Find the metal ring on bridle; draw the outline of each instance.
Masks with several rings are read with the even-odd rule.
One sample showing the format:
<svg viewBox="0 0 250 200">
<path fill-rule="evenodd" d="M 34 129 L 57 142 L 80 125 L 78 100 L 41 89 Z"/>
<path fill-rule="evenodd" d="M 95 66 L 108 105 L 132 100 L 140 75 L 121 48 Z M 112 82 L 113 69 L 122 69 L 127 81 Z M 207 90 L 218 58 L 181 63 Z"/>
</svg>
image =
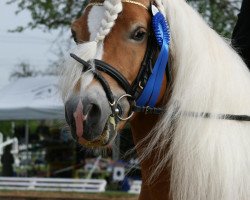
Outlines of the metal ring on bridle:
<svg viewBox="0 0 250 200">
<path fill-rule="evenodd" d="M 126 121 L 130 119 L 134 114 L 134 110 L 133 112 L 132 110 L 128 117 L 124 118 L 120 116 L 119 115 L 118 113 L 117 115 L 118 119 L 120 119 L 122 121 Z M 132 96 L 128 94 L 125 94 L 121 96 L 117 99 L 116 104 L 116 108 L 119 102 L 120 101 L 122 101 L 120 100 L 126 97 L 127 98 L 134 98 Z"/>
</svg>

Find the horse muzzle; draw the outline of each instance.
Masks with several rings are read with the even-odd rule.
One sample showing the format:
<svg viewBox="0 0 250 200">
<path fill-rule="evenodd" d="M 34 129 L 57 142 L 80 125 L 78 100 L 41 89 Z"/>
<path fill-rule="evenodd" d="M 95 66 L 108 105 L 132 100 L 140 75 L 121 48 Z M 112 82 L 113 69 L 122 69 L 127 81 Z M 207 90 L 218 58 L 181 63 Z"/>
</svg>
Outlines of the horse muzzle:
<svg viewBox="0 0 250 200">
<path fill-rule="evenodd" d="M 69 126 L 70 126 L 71 132 L 74 138 L 81 144 L 87 147 L 91 147 L 104 146 L 108 145 L 114 138 L 116 135 L 116 123 L 115 118 L 112 113 L 108 102 L 105 97 L 97 93 L 91 93 L 84 96 L 75 96 L 70 98 L 65 104 L 65 114 L 66 120 Z"/>
</svg>

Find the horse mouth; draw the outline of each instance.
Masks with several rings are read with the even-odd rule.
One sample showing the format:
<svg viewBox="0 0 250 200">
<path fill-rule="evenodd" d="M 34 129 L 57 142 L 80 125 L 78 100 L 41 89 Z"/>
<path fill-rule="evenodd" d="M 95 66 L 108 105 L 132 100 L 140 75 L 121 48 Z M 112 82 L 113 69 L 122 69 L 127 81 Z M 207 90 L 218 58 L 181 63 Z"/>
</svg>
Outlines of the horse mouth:
<svg viewBox="0 0 250 200">
<path fill-rule="evenodd" d="M 105 125 L 103 130 L 101 134 L 97 137 L 94 139 L 90 141 L 86 139 L 83 137 L 78 137 L 78 143 L 86 147 L 92 148 L 97 147 L 104 147 L 108 145 L 113 141 L 117 134 L 116 128 L 116 124 L 115 117 L 111 114 L 108 118 Z"/>
</svg>

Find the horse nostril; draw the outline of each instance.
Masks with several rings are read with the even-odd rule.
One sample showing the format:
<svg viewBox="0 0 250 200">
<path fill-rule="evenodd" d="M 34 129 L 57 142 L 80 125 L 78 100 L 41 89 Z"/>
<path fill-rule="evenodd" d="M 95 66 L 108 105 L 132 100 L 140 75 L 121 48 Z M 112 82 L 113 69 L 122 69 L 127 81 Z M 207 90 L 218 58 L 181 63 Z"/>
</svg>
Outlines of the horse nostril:
<svg viewBox="0 0 250 200">
<path fill-rule="evenodd" d="M 97 104 L 92 103 L 91 106 L 89 106 L 88 112 L 86 116 L 86 121 L 84 123 L 84 130 L 83 137 L 87 140 L 91 141 L 95 139 L 95 138 L 99 136 L 100 132 L 100 131 L 98 127 L 101 120 L 101 107 Z"/>
<path fill-rule="evenodd" d="M 88 121 L 90 121 L 90 123 L 94 124 L 98 123 L 98 122 L 100 119 L 101 113 L 101 109 L 99 105 L 95 104 L 91 104 L 91 108 L 89 109 L 88 116 Z"/>
</svg>

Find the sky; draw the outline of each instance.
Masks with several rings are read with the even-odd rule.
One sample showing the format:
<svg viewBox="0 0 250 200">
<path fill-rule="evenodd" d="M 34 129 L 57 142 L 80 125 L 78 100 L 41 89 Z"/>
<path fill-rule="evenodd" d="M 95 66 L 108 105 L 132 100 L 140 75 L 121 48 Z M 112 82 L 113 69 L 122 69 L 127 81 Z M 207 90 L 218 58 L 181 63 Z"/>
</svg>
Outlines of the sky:
<svg viewBox="0 0 250 200">
<path fill-rule="evenodd" d="M 8 30 L 13 29 L 20 25 L 25 25 L 29 22 L 31 18 L 28 11 L 22 13 L 18 15 L 15 15 L 16 5 L 6 5 L 6 0 L 1 0 L 0 3 L 0 89 L 5 86 L 10 82 L 9 77 L 11 73 L 15 68 L 17 64 L 23 61 L 27 62 L 33 67 L 38 70 L 42 70 L 47 69 L 52 60 L 57 60 L 57 56 L 55 55 L 57 44 L 55 44 L 56 39 L 60 36 L 59 31 L 45 32 L 41 30 L 26 30 L 21 33 L 9 33 Z"/>
</svg>

